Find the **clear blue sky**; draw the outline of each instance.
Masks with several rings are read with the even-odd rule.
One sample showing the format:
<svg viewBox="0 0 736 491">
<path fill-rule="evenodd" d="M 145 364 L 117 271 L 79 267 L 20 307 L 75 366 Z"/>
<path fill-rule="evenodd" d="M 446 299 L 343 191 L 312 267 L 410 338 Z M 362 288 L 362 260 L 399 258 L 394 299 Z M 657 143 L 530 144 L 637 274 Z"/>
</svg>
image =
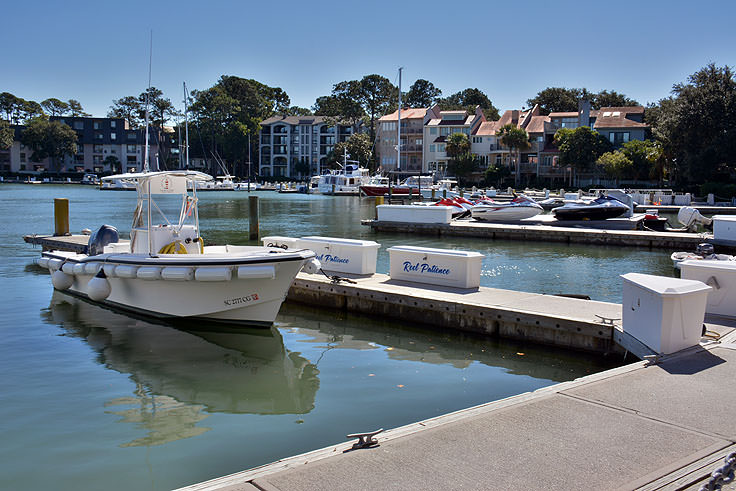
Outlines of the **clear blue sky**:
<svg viewBox="0 0 736 491">
<path fill-rule="evenodd" d="M 113 99 L 142 92 L 148 83 L 149 30 L 153 29 L 153 84 L 181 108 L 182 81 L 195 90 L 211 87 L 222 74 L 252 78 L 287 91 L 293 105 L 311 107 L 317 96 L 329 94 L 334 83 L 377 72 L 397 84 L 397 67 L 404 66 L 403 90 L 419 77 L 430 80 L 447 95 L 471 86 L 483 90 L 500 110 L 522 107 L 529 98 L 548 86 L 586 87 L 590 90 L 613 89 L 646 104 L 667 96 L 673 86 L 709 62 L 736 67 L 736 1 L 548 1 L 496 2 L 489 0 L 457 2 L 378 0 L 360 2 L 274 1 L 140 2 L 75 1 L 6 2 L 2 8 L 0 90 L 40 102 L 47 98 L 76 99 L 94 116 L 105 116 Z"/>
</svg>

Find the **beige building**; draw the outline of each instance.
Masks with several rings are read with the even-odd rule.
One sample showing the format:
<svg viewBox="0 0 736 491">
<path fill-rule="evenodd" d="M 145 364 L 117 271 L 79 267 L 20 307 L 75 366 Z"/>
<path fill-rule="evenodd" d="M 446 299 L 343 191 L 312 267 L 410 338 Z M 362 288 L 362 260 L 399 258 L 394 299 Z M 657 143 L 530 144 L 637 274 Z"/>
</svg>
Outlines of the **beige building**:
<svg viewBox="0 0 736 491">
<path fill-rule="evenodd" d="M 397 166 L 398 111 L 381 117 L 378 121 L 376 136 L 376 149 L 379 168 L 380 173 L 399 170 L 413 173 L 427 170 L 423 168 L 424 127 L 431 119 L 439 117 L 439 108 L 435 106 L 431 108 L 407 108 L 401 110 L 401 165 Z"/>
</svg>

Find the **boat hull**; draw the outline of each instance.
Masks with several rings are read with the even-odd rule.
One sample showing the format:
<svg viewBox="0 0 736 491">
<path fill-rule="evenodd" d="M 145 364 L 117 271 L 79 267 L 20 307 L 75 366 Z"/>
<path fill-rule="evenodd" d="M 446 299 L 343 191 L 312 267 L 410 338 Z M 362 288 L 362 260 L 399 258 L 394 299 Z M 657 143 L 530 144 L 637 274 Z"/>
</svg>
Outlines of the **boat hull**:
<svg viewBox="0 0 736 491">
<path fill-rule="evenodd" d="M 307 259 L 314 256 L 310 250 L 293 256 L 288 259 L 273 261 L 260 260 L 249 263 L 241 263 L 184 261 L 179 258 L 158 258 L 154 261 L 119 260 L 125 255 L 117 255 L 107 259 L 103 266 L 110 289 L 109 295 L 103 300 L 94 300 L 94 294 L 90 295 L 90 280 L 95 276 L 94 265 L 91 271 L 77 272 L 73 267 L 97 262 L 85 256 L 61 253 L 43 253 L 45 258 L 66 260 L 63 272 L 73 272 L 71 285 L 63 291 L 86 298 L 93 302 L 115 308 L 163 319 L 202 319 L 210 321 L 256 326 L 270 326 L 274 320 L 293 280 Z M 49 264 L 49 270 L 54 274 L 54 268 Z"/>
<path fill-rule="evenodd" d="M 533 217 L 539 214 L 542 210 L 541 208 L 526 206 L 489 206 L 482 205 L 471 208 L 471 214 L 472 218 L 483 221 L 494 222 L 501 222 L 518 221 L 524 219 Z"/>
<path fill-rule="evenodd" d="M 589 208 L 569 209 L 563 210 L 562 207 L 552 209 L 552 212 L 557 220 L 603 220 L 618 217 L 628 210 L 625 208 L 604 207 L 600 208 Z"/>
</svg>

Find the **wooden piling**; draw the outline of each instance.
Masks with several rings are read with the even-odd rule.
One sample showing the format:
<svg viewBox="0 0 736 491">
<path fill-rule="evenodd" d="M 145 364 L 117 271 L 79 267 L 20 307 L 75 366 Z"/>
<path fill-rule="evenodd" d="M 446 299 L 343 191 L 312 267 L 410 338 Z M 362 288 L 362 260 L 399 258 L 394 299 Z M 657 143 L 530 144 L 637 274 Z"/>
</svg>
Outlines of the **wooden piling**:
<svg viewBox="0 0 736 491">
<path fill-rule="evenodd" d="M 69 201 L 65 198 L 54 198 L 54 219 L 55 227 L 54 236 L 66 236 L 70 235 L 69 228 Z"/>
</svg>

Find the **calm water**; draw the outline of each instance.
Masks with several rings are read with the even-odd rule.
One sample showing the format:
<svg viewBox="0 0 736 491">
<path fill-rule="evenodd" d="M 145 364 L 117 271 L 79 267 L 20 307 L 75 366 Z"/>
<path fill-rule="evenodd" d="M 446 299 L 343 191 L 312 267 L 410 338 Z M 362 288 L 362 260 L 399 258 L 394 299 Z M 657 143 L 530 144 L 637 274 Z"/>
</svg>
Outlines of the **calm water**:
<svg viewBox="0 0 736 491">
<path fill-rule="evenodd" d="M 0 362 L 2 401 L 0 408 L 0 488 L 73 490 L 120 489 L 169 489 L 205 480 L 341 441 L 346 433 L 393 427 L 568 380 L 608 368 L 615 361 L 575 353 L 435 331 L 427 328 L 285 304 L 273 329 L 224 333 L 201 323 L 183 326 L 185 330 L 123 315 L 53 291 L 47 273 L 32 264 L 40 251 L 22 242 L 22 234 L 53 230 L 53 197 L 70 198 L 72 232 L 106 223 L 128 231 L 136 194 L 129 192 L 104 192 L 81 186 L 46 186 L 0 185 L 0 278 L 5 306 L 0 311 Z M 634 249 L 459 239 L 441 239 L 374 233 L 358 221 L 374 216 L 373 202 L 356 198 L 261 193 L 261 235 L 358 237 L 380 242 L 378 272 L 388 272 L 387 246 L 403 244 L 461 248 L 485 253 L 482 285 L 543 293 L 585 293 L 598 300 L 621 301 L 621 274 L 632 271 L 672 275 L 669 253 Z M 201 195 L 201 217 L 206 243 L 247 244 L 247 193 L 220 192 Z"/>
</svg>

